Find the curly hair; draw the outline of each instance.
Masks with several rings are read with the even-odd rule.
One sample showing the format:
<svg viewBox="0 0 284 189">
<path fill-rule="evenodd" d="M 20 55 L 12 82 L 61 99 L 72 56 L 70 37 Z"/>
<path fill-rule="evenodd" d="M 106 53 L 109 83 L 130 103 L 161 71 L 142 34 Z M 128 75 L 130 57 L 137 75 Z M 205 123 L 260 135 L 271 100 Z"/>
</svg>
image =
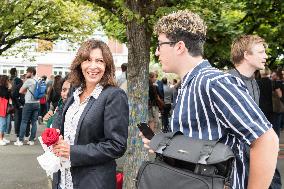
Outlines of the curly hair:
<svg viewBox="0 0 284 189">
<path fill-rule="evenodd" d="M 256 44 L 263 44 L 266 49 L 267 45 L 265 41 L 265 40 L 257 35 L 241 35 L 234 40 L 231 46 L 231 59 L 233 63 L 234 64 L 238 64 L 244 59 L 244 55 L 245 51 L 246 51 L 251 54 L 252 53 L 251 50 L 253 45 Z"/>
<path fill-rule="evenodd" d="M 112 54 L 107 44 L 102 41 L 93 39 L 90 39 L 90 40 L 83 42 L 76 55 L 76 56 L 71 65 L 71 71 L 69 74 L 69 79 L 73 86 L 77 87 L 81 85 L 83 89 L 86 87 L 86 82 L 81 69 L 81 63 L 85 61 L 90 59 L 90 52 L 94 49 L 100 49 L 102 52 L 103 59 L 105 63 L 105 71 L 103 76 L 100 81 L 100 83 L 103 87 L 110 86 L 116 86 L 115 77 L 115 67 Z"/>
<path fill-rule="evenodd" d="M 170 14 L 160 18 L 154 27 L 154 33 L 157 35 L 161 34 L 165 34 L 167 38 L 174 42 L 183 41 L 189 53 L 193 56 L 203 56 L 203 46 L 205 42 L 206 38 L 206 31 L 207 27 L 204 21 L 200 17 L 200 16 L 188 10 L 182 10 Z"/>
</svg>

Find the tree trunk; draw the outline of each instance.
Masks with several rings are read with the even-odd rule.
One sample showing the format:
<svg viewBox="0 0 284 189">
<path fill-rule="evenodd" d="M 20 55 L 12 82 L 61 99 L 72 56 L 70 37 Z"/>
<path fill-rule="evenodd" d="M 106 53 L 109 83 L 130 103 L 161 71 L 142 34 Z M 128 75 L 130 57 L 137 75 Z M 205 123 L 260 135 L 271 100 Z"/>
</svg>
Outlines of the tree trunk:
<svg viewBox="0 0 284 189">
<path fill-rule="evenodd" d="M 147 122 L 148 118 L 148 92 L 149 86 L 148 77 L 149 73 L 150 51 L 151 32 L 147 31 L 145 24 L 141 23 L 139 24 L 135 19 L 127 23 L 128 52 L 128 68 L 127 72 L 128 92 L 128 99 L 130 111 L 129 119 L 130 123 L 128 131 L 129 131 L 128 142 L 128 149 L 125 156 L 126 156 L 124 167 L 124 183 L 123 188 L 127 189 L 131 189 L 135 188 L 135 180 L 139 166 L 140 166 L 143 160 L 148 159 L 148 153 L 143 146 L 142 139 L 138 136 L 139 130 L 136 125 L 141 122 Z"/>
</svg>

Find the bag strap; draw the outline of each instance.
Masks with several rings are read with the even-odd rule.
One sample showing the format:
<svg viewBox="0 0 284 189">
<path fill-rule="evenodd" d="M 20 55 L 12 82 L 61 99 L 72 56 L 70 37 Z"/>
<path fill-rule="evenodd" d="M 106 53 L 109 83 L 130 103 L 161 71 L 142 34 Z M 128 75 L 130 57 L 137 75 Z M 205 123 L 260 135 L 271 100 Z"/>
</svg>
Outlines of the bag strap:
<svg viewBox="0 0 284 189">
<path fill-rule="evenodd" d="M 34 98 L 35 99 L 36 99 L 33 92 L 31 92 L 31 91 L 28 87 L 27 90 L 31 93 Z M 35 88 L 36 86 L 38 81 L 37 80 L 33 78 L 36 83 L 35 84 Z"/>
<path fill-rule="evenodd" d="M 163 133 L 162 132 L 155 135 L 151 140 L 149 145 L 151 149 L 152 149 L 157 153 L 162 154 L 164 149 L 168 146 L 169 146 L 172 139 L 177 135 L 183 135 L 183 133 L 179 131 L 175 132 Z"/>
<path fill-rule="evenodd" d="M 202 148 L 200 152 L 200 156 L 198 162 L 200 164 L 207 164 L 207 161 L 211 154 L 218 141 L 206 141 Z"/>
</svg>

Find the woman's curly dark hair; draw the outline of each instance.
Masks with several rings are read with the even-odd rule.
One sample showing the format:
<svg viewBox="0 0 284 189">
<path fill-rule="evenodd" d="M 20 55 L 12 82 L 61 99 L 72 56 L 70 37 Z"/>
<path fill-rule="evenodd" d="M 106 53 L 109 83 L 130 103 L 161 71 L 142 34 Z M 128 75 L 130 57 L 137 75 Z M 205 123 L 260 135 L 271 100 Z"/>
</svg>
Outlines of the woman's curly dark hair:
<svg viewBox="0 0 284 189">
<path fill-rule="evenodd" d="M 69 79 L 72 84 L 72 86 L 79 87 L 77 86 L 82 86 L 83 90 L 86 86 L 86 82 L 81 69 L 81 63 L 85 61 L 90 59 L 90 52 L 94 49 L 100 49 L 102 52 L 103 59 L 105 63 L 105 71 L 103 76 L 101 79 L 100 83 L 103 87 L 110 86 L 116 86 L 115 75 L 115 67 L 112 54 L 107 44 L 102 41 L 93 39 L 84 42 L 79 49 L 74 60 L 73 61 L 71 65 L 71 71 L 69 74 Z"/>
</svg>

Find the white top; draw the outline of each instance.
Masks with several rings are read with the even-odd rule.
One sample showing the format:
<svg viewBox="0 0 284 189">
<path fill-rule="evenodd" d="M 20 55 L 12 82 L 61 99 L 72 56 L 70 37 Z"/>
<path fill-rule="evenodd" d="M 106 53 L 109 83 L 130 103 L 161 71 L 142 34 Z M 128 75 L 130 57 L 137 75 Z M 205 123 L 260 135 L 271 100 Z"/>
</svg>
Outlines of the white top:
<svg viewBox="0 0 284 189">
<path fill-rule="evenodd" d="M 80 99 L 79 95 L 83 92 L 81 87 L 78 88 L 74 93 L 74 101 L 73 103 L 68 109 L 65 116 L 64 129 L 64 140 L 68 142 L 70 145 L 74 145 L 74 142 L 77 128 L 79 120 L 91 96 L 93 96 L 93 98 L 97 99 L 103 89 L 102 85 L 97 85 L 96 87 L 90 95 L 81 103 L 80 104 Z M 61 173 L 60 187 L 63 189 L 73 189 L 72 175 L 71 174 L 70 168 L 66 169 L 64 169 Z"/>
</svg>

